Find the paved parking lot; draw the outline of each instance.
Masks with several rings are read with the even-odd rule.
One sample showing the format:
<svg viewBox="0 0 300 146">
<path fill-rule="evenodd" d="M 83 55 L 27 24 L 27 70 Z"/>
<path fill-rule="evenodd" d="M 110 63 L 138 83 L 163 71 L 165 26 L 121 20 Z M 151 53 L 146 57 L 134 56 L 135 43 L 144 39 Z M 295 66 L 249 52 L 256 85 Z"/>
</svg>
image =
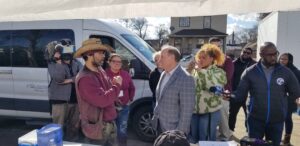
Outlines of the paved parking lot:
<svg viewBox="0 0 300 146">
<path fill-rule="evenodd" d="M 10 119 L 0 118 L 0 146 L 16 146 L 18 137 L 19 137 L 34 129 L 40 128 L 42 126 L 32 125 L 27 125 L 24 120 L 16 120 Z M 300 144 L 300 116 L 299 116 L 295 114 L 293 115 L 294 125 L 294 129 L 291 140 L 294 145 L 296 146 Z M 246 135 L 247 135 L 246 130 L 244 126 L 244 116 L 242 112 L 240 112 L 238 118 L 236 129 L 234 133 L 234 134 L 237 138 L 241 138 Z M 152 146 L 152 143 L 147 143 L 139 140 L 136 136 L 132 131 L 133 130 L 129 129 L 129 135 L 128 146 Z"/>
<path fill-rule="evenodd" d="M 291 142 L 294 146 L 300 146 L 300 116 L 299 116 L 295 114 L 293 114 L 293 118 L 294 124 L 293 131 L 292 135 Z M 244 136 L 247 135 L 245 125 L 244 127 L 244 122 L 245 118 L 243 113 L 241 109 L 240 111 L 237 119 L 237 124 L 235 129 L 234 136 L 240 139 Z"/>
</svg>

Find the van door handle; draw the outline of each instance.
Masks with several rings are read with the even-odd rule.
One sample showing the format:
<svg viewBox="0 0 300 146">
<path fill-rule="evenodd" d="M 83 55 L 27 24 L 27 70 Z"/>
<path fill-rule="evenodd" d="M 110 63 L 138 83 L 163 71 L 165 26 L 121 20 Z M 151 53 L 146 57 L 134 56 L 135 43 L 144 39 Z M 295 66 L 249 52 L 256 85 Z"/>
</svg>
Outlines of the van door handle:
<svg viewBox="0 0 300 146">
<path fill-rule="evenodd" d="M 12 74 L 12 70 L 0 70 L 0 74 Z"/>
</svg>

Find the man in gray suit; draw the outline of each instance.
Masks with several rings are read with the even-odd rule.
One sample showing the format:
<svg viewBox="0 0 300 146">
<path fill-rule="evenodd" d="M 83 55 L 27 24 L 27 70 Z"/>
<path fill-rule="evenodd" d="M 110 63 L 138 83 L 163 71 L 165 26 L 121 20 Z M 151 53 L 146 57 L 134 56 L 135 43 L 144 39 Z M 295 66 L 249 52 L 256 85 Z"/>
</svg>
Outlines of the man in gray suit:
<svg viewBox="0 0 300 146">
<path fill-rule="evenodd" d="M 153 127 L 157 130 L 157 134 L 161 133 L 168 130 L 180 130 L 188 134 L 192 115 L 195 103 L 195 85 L 193 77 L 187 72 L 178 64 L 180 60 L 180 53 L 176 47 L 170 46 L 163 46 L 161 51 L 161 55 L 159 61 L 161 64 L 164 71 L 161 76 L 156 89 L 156 104 L 154 110 L 153 123 Z"/>
</svg>

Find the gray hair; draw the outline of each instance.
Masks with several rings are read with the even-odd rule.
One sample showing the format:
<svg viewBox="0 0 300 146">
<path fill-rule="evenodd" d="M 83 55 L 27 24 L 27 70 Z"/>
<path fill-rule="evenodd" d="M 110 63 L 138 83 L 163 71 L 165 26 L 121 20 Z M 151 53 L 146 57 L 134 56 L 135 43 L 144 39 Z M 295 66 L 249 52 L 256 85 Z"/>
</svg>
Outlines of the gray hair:
<svg viewBox="0 0 300 146">
<path fill-rule="evenodd" d="M 161 51 L 166 50 L 167 50 L 168 54 L 173 54 L 175 57 L 175 61 L 178 62 L 180 61 L 181 53 L 180 52 L 176 47 L 168 45 L 164 45 L 163 47 L 162 45 Z"/>
<path fill-rule="evenodd" d="M 155 61 L 155 58 L 161 54 L 161 51 L 156 51 L 158 52 L 155 52 L 152 56 L 153 61 Z"/>
</svg>

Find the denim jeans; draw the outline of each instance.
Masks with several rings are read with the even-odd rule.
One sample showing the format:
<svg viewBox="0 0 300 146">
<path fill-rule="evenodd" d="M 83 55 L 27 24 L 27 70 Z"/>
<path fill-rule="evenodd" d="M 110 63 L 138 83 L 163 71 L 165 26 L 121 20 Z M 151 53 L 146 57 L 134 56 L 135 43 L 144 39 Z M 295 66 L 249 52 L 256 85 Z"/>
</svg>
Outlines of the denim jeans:
<svg viewBox="0 0 300 146">
<path fill-rule="evenodd" d="M 191 128 L 190 132 L 189 139 L 191 143 L 197 143 L 200 141 L 216 141 L 216 129 L 218 124 L 219 124 L 221 116 L 220 114 L 220 110 L 214 112 L 205 114 L 194 114 L 192 115 Z"/>
<path fill-rule="evenodd" d="M 125 105 L 121 107 L 123 108 L 118 112 L 117 120 L 116 118 L 117 132 L 117 137 L 120 138 L 127 138 L 127 124 L 129 113 L 129 107 L 128 105 Z"/>
<path fill-rule="evenodd" d="M 266 123 L 265 121 L 261 121 L 254 119 L 250 116 L 249 115 L 247 122 L 248 120 L 248 124 L 249 136 L 251 138 L 263 139 L 264 135 L 266 138 L 266 140 L 270 140 L 273 142 L 273 146 L 279 146 L 280 144 L 283 128 L 283 122 L 278 123 L 274 123 L 270 124 L 271 123 Z"/>
</svg>

